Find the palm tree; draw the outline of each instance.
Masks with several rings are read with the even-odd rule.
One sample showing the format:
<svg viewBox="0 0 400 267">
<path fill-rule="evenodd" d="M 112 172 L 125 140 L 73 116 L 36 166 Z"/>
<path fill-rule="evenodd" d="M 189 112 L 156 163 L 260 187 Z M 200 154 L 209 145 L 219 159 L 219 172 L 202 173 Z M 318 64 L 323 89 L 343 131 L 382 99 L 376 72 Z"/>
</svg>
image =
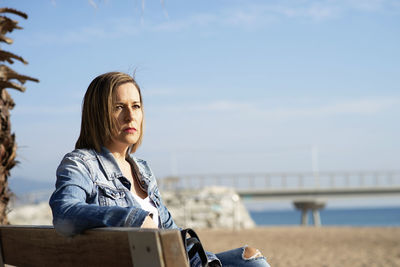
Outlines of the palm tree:
<svg viewBox="0 0 400 267">
<path fill-rule="evenodd" d="M 15 103 L 5 88 L 11 88 L 22 92 L 26 91 L 23 85 L 27 80 L 39 82 L 39 80 L 31 77 L 19 74 L 4 64 L 0 64 L 0 146 L 0 224 L 8 224 L 7 215 L 7 205 L 10 199 L 11 193 L 8 187 L 8 178 L 10 174 L 10 171 L 15 165 L 17 163 L 15 159 L 16 155 L 16 150 L 15 135 L 11 133 L 10 115 L 9 111 L 14 107 Z M 23 29 L 18 26 L 18 21 L 13 20 L 6 16 L 0 15 L 0 42 L 3 42 L 7 44 L 12 44 L 13 40 L 5 36 L 7 33 L 11 32 L 15 29 Z M 15 59 L 25 64 L 28 64 L 23 58 L 10 52 L 0 49 L 0 62 L 6 62 L 13 65 Z M 22 17 L 27 20 L 28 15 L 15 9 L 5 8 L 0 8 L 0 14 L 9 13 Z"/>
</svg>

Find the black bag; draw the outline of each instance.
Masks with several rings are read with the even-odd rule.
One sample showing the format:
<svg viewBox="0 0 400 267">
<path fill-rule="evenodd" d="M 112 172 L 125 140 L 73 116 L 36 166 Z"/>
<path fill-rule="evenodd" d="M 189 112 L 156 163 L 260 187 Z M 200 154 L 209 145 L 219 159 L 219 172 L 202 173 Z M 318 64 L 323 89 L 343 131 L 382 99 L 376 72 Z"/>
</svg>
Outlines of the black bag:
<svg viewBox="0 0 400 267">
<path fill-rule="evenodd" d="M 189 262 L 197 253 L 201 261 L 202 267 L 210 267 L 207 256 L 203 247 L 197 235 L 193 229 L 188 228 L 186 229 L 181 230 L 181 233 L 182 239 L 186 253 L 187 258 Z M 189 238 L 187 238 L 187 235 L 189 235 Z M 190 247 L 190 250 L 188 250 L 188 247 Z"/>
</svg>

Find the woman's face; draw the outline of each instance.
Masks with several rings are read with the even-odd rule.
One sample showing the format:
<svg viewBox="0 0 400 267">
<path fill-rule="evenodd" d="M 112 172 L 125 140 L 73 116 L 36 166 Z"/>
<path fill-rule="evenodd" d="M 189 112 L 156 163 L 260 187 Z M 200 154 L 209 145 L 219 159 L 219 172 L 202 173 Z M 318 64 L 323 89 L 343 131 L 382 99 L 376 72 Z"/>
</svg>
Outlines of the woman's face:
<svg viewBox="0 0 400 267">
<path fill-rule="evenodd" d="M 115 146 L 124 147 L 124 148 L 134 144 L 137 142 L 140 136 L 141 126 L 143 118 L 143 114 L 141 106 L 140 97 L 138 89 L 135 87 L 133 83 L 126 83 L 119 86 L 114 90 L 113 95 L 113 115 L 117 122 L 117 131 L 116 135 L 111 138 L 111 145 Z"/>
</svg>

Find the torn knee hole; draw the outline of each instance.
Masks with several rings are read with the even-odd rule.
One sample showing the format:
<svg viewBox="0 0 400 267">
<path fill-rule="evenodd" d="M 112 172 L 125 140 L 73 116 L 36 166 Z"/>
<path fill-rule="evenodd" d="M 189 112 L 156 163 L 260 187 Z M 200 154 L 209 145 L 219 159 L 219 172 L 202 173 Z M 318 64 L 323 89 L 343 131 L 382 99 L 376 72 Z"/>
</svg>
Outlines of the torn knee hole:
<svg viewBox="0 0 400 267">
<path fill-rule="evenodd" d="M 263 256 L 259 250 L 255 248 L 249 247 L 245 247 L 243 254 L 243 258 L 247 260 L 247 259 L 251 259 L 259 257 L 263 257 Z"/>
</svg>

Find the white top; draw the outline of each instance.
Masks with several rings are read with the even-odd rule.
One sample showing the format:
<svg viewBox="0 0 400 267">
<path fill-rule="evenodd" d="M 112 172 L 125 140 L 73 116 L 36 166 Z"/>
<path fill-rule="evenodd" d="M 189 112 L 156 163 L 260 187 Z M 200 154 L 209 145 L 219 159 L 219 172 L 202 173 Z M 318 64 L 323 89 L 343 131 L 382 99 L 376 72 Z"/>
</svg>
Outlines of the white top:
<svg viewBox="0 0 400 267">
<path fill-rule="evenodd" d="M 158 211 L 153 202 L 148 196 L 144 199 L 143 199 L 132 192 L 131 192 L 136 201 L 139 203 L 142 209 L 148 211 L 151 215 L 152 213 L 152 218 L 155 224 L 159 227 L 159 216 Z"/>
</svg>

